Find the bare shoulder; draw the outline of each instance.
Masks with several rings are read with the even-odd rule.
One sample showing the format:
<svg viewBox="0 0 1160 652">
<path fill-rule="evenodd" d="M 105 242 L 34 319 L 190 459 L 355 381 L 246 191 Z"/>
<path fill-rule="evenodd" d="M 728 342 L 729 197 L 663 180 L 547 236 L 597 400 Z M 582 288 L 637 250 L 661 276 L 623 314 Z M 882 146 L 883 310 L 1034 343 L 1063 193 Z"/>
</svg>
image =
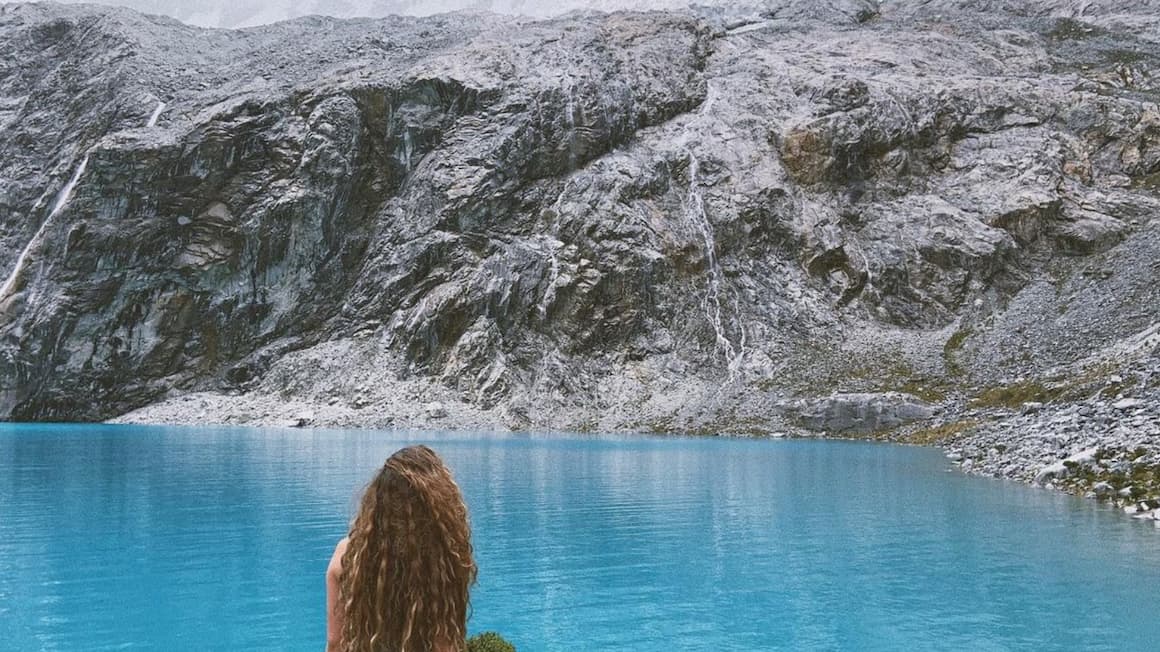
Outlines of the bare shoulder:
<svg viewBox="0 0 1160 652">
<path fill-rule="evenodd" d="M 337 545 L 329 563 L 327 571 L 328 575 L 340 575 L 342 568 L 342 561 L 349 544 L 349 538 L 342 538 Z"/>
</svg>

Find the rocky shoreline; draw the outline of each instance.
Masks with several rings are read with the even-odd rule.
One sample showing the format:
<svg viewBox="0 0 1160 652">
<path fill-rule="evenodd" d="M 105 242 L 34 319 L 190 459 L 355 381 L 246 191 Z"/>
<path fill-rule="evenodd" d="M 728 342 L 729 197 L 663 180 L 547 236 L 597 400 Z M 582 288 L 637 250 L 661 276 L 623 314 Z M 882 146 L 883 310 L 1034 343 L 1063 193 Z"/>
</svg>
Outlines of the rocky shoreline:
<svg viewBox="0 0 1160 652">
<path fill-rule="evenodd" d="M 958 467 L 969 474 L 1008 479 L 1092 499 L 1122 510 L 1127 516 L 1160 524 L 1160 359 L 1153 350 L 1145 357 L 1077 385 L 1073 379 L 1083 376 L 1069 369 L 1068 382 L 1054 385 L 1025 381 L 989 390 L 971 400 L 936 406 L 879 394 L 855 394 L 777 405 L 779 415 L 762 423 L 751 421 L 746 426 L 717 432 L 708 426 L 689 434 L 703 435 L 793 438 L 842 437 L 941 447 Z M 504 410 L 478 410 L 437 384 L 390 383 L 358 387 L 353 399 L 336 392 L 328 401 L 315 403 L 283 399 L 260 392 L 232 396 L 212 393 L 185 395 L 112 419 L 111 423 L 185 425 L 241 425 L 261 427 L 511 431 L 526 430 L 529 422 Z M 634 432 L 650 434 L 680 434 L 670 431 L 658 432 L 626 422 L 605 422 L 604 432 Z M 551 426 L 566 431 L 581 430 L 596 419 L 572 414 Z"/>
<path fill-rule="evenodd" d="M 1127 398 L 1111 401 L 1093 400 L 1075 404 L 1047 407 L 1034 406 L 1023 413 L 981 424 L 947 441 L 948 456 L 969 473 L 1013 479 L 1109 503 L 1135 518 L 1155 520 L 1160 528 L 1160 436 L 1160 400 L 1153 396 L 1147 399 Z"/>
<path fill-rule="evenodd" d="M 952 405 L 932 420 L 878 435 L 885 440 L 939 446 L 947 450 L 947 457 L 967 473 L 1018 481 L 1099 501 L 1138 519 L 1155 521 L 1160 528 L 1160 360 L 1152 340 L 1145 356 L 1115 367 L 1103 365 L 1099 374 L 1070 369 L 1053 381 L 1021 381 L 985 391 L 974 399 Z"/>
</svg>

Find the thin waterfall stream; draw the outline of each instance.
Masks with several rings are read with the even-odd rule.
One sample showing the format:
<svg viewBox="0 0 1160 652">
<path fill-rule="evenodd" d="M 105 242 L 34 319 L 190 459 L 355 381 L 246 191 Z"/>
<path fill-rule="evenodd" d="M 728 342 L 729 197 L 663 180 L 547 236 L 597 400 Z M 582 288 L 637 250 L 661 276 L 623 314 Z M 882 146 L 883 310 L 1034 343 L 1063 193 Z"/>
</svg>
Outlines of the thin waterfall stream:
<svg viewBox="0 0 1160 652">
<path fill-rule="evenodd" d="M 26 245 L 17 259 L 10 274 L 4 284 L 0 289 L 0 301 L 7 299 L 13 293 L 28 262 L 30 255 L 40 243 L 48 226 L 66 206 L 87 167 L 89 157 L 86 153 L 69 181 L 58 194 L 52 210 Z"/>
<path fill-rule="evenodd" d="M 716 350 L 724 354 L 729 374 L 729 382 L 734 380 L 744 359 L 746 335 L 743 324 L 736 324 L 739 335 L 736 344 L 730 337 L 722 303 L 723 274 L 716 253 L 716 241 L 713 227 L 706 211 L 706 205 L 700 182 L 700 163 L 691 144 L 693 137 L 687 124 L 680 140 L 688 159 L 688 190 L 684 204 L 684 217 L 701 238 L 707 265 L 708 280 L 702 307 L 714 333 Z M 714 88 L 709 84 L 704 102 L 696 117 L 700 118 L 711 113 L 716 98 Z"/>
<path fill-rule="evenodd" d="M 147 122 L 146 128 L 151 128 L 156 126 L 160 117 L 167 106 L 166 102 L 159 101 L 156 107 Z"/>
</svg>

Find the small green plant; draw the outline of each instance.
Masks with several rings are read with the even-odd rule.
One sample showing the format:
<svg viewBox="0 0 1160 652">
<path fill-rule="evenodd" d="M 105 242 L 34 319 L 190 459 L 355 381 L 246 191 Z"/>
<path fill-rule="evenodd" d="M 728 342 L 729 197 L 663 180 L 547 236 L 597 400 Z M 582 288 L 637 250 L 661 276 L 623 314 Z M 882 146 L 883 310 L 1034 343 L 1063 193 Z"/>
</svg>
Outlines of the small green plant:
<svg viewBox="0 0 1160 652">
<path fill-rule="evenodd" d="M 498 634 L 494 632 L 485 632 L 472 637 L 467 640 L 467 652 L 516 652 L 516 647 L 504 639 Z"/>
</svg>

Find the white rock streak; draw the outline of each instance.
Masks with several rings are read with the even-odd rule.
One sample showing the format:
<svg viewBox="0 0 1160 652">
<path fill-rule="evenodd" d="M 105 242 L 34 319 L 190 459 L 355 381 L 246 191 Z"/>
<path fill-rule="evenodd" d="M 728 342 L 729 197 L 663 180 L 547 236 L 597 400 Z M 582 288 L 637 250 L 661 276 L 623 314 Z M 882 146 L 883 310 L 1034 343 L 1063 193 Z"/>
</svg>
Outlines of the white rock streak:
<svg viewBox="0 0 1160 652">
<path fill-rule="evenodd" d="M 89 157 L 86 155 L 79 164 L 70 180 L 59 193 L 49 215 L 43 222 L 18 257 L 12 270 L 0 291 L 0 301 L 7 299 L 12 293 L 17 285 L 30 256 L 40 243 L 48 226 L 65 207 L 86 169 Z"/>
</svg>

